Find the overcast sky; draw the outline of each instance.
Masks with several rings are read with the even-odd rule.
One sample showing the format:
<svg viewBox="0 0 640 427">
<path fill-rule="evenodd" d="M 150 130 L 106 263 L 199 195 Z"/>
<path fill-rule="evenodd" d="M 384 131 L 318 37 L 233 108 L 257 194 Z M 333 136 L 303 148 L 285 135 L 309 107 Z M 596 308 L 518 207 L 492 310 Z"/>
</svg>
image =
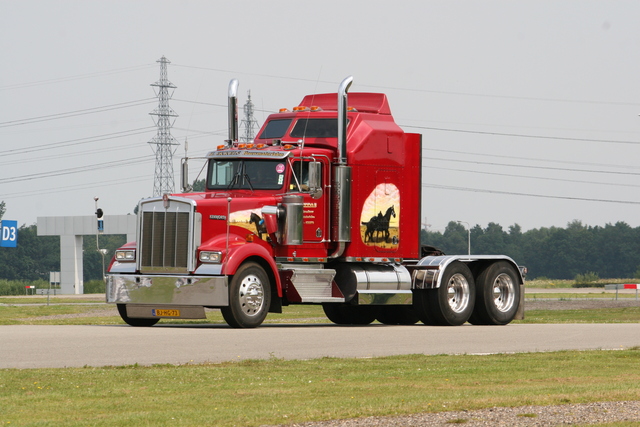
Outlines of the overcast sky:
<svg viewBox="0 0 640 427">
<path fill-rule="evenodd" d="M 296 106 L 307 93 L 335 92 L 343 77 L 354 75 L 351 92 L 386 92 L 397 123 L 407 131 L 423 134 L 423 221 L 433 231 L 442 231 L 451 219 L 485 227 L 492 221 L 506 228 L 517 223 L 525 230 L 553 226 L 564 227 L 574 219 L 593 226 L 623 221 L 636 228 L 640 223 L 640 1 L 276 1 L 0 1 L 0 11 L 0 200 L 6 203 L 5 219 L 31 225 L 40 216 L 93 215 L 95 195 L 106 214 L 130 214 L 141 198 L 152 196 L 155 158 L 150 142 L 156 133 L 151 112 L 158 104 L 151 84 L 159 80 L 159 57 L 169 58 L 168 78 L 176 87 L 170 104 L 178 115 L 171 133 L 182 145 L 188 139 L 190 156 L 202 155 L 226 139 L 226 98 L 229 79 L 238 77 L 241 107 L 250 89 L 260 126 L 269 113 Z M 179 192 L 179 162 L 185 151 L 181 144 L 173 157 L 176 187 Z M 196 179 L 198 165 L 191 164 L 191 180 Z"/>
</svg>

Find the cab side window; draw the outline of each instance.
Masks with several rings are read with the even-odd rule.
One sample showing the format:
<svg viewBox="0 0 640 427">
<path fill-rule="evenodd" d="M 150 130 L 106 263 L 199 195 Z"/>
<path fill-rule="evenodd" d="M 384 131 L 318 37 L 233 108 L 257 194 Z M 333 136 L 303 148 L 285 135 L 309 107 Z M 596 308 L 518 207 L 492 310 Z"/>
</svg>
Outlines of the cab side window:
<svg viewBox="0 0 640 427">
<path fill-rule="evenodd" d="M 305 192 L 309 191 L 309 162 L 301 161 L 295 161 L 293 164 L 293 175 L 289 187 L 289 192 Z"/>
</svg>

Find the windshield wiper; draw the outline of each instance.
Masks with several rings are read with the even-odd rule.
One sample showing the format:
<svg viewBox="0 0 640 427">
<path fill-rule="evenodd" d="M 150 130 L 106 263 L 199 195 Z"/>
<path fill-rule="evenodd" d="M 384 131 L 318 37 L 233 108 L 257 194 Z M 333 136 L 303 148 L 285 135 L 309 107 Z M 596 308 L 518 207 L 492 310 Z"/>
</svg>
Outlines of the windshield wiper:
<svg viewBox="0 0 640 427">
<path fill-rule="evenodd" d="M 246 166 L 244 161 L 242 161 L 238 168 L 238 169 L 233 179 L 227 188 L 228 190 L 232 188 L 235 184 L 240 183 L 241 179 L 246 181 L 250 188 L 253 193 L 254 190 L 250 180 L 249 176 L 246 171 Z M 239 187 L 242 188 L 242 185 Z"/>
<path fill-rule="evenodd" d="M 246 181 L 248 184 L 252 192 L 254 191 L 254 190 L 249 177 L 245 169 L 244 175 L 243 173 L 243 178 L 247 180 Z M 243 168 L 244 170 L 244 165 Z"/>
<path fill-rule="evenodd" d="M 244 167 L 244 163 L 242 161 L 239 166 L 232 180 L 228 186 L 227 185 L 227 190 L 231 189 L 235 184 L 239 182 L 240 178 L 242 175 L 242 171 Z"/>
</svg>

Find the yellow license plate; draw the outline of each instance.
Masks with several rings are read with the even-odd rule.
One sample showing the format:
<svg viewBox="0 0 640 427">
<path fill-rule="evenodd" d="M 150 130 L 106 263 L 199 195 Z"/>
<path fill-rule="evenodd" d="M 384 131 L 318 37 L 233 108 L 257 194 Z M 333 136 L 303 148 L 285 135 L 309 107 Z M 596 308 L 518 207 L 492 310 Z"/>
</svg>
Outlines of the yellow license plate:
<svg viewBox="0 0 640 427">
<path fill-rule="evenodd" d="M 156 317 L 180 317 L 180 310 L 174 309 L 153 309 L 152 311 L 152 315 Z"/>
</svg>

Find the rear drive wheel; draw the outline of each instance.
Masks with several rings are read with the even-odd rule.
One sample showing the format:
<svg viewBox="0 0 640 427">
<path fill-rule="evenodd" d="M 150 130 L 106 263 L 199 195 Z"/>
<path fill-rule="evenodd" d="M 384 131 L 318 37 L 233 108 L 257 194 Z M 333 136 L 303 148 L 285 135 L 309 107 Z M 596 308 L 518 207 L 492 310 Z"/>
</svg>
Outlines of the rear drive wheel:
<svg viewBox="0 0 640 427">
<path fill-rule="evenodd" d="M 140 327 L 149 327 L 155 325 L 160 320 L 157 318 L 132 318 L 127 315 L 126 304 L 117 304 L 117 307 L 119 314 L 124 322 L 131 326 Z"/>
<path fill-rule="evenodd" d="M 473 277 L 468 267 L 463 262 L 455 261 L 445 268 L 442 278 L 440 287 L 435 289 L 420 290 L 414 293 L 414 308 L 418 316 L 425 324 L 434 325 L 456 326 L 464 324 L 472 314 L 475 301 L 475 286 Z"/>
<path fill-rule="evenodd" d="M 477 283 L 477 294 L 474 312 L 470 319 L 470 323 L 485 325 L 504 325 L 510 323 L 516 315 L 520 299 L 520 287 L 517 273 L 512 265 L 505 261 L 500 261 L 492 264 L 488 267 L 478 276 Z"/>
<path fill-rule="evenodd" d="M 411 306 L 405 306 L 402 305 L 398 306 L 380 306 L 377 316 L 377 320 L 381 323 L 389 325 L 412 325 L 416 323 L 420 320 L 413 310 Z"/>
<path fill-rule="evenodd" d="M 271 299 L 271 289 L 269 280 L 267 274 L 261 266 L 252 262 L 247 262 L 240 267 L 232 278 L 229 289 L 229 305 L 221 309 L 222 314 L 226 322 L 231 326 L 237 328 L 254 328 L 262 324 L 267 315 Z"/>
<path fill-rule="evenodd" d="M 343 325 L 366 325 L 372 323 L 376 318 L 378 311 L 376 306 L 358 306 L 346 304 L 332 304 L 328 303 L 323 305 L 323 309 L 327 318 L 336 324 Z"/>
</svg>

